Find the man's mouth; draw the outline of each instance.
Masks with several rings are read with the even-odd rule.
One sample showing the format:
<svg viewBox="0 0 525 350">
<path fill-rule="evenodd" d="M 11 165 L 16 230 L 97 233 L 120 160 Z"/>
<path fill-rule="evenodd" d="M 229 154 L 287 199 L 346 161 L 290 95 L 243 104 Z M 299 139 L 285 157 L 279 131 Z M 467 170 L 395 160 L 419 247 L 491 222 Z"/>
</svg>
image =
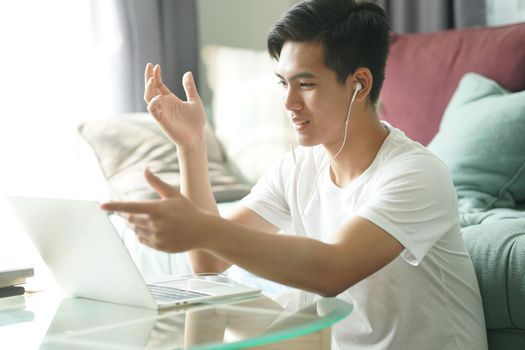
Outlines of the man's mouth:
<svg viewBox="0 0 525 350">
<path fill-rule="evenodd" d="M 307 121 L 295 121 L 295 124 L 298 125 L 304 125 L 309 123 L 311 121 L 305 120 Z"/>
<path fill-rule="evenodd" d="M 293 119 L 293 124 L 294 122 L 295 129 L 299 131 L 302 130 L 307 127 L 308 124 L 309 126 L 310 120 Z"/>
<path fill-rule="evenodd" d="M 292 121 L 294 124 L 296 128 L 304 127 L 309 124 L 310 124 L 310 121 L 308 120 L 296 118 L 293 118 Z"/>
</svg>

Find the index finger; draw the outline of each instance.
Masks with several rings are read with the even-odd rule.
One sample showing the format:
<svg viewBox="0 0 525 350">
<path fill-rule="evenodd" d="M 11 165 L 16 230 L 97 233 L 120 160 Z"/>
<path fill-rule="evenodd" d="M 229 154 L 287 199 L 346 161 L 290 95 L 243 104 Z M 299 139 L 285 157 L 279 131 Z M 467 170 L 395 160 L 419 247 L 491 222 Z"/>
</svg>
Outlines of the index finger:
<svg viewBox="0 0 525 350">
<path fill-rule="evenodd" d="M 154 212 L 155 207 L 154 202 L 151 201 L 147 202 L 109 202 L 101 204 L 101 209 L 106 211 L 117 212 L 122 212 L 132 214 L 150 214 Z"/>
<path fill-rule="evenodd" d="M 153 76 L 153 65 L 151 63 L 147 63 L 145 70 L 144 78 L 145 82 L 145 84 L 146 86 L 149 79 L 149 78 Z"/>
<path fill-rule="evenodd" d="M 161 69 L 160 65 L 156 65 L 153 69 L 153 74 L 155 78 L 155 82 L 157 87 L 163 95 L 167 95 L 171 94 L 171 92 L 163 82 L 162 83 Z"/>
</svg>

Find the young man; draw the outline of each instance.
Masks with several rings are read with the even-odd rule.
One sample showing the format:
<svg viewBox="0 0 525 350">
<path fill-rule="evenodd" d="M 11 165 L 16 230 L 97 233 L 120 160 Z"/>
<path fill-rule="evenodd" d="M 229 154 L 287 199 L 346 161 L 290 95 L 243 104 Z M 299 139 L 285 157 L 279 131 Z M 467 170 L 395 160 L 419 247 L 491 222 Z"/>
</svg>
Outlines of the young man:
<svg viewBox="0 0 525 350">
<path fill-rule="evenodd" d="M 314 0 L 302 2 L 288 11 L 272 28 L 268 37 L 269 52 L 278 62 L 277 75 L 282 85 L 283 101 L 301 147 L 285 156 L 264 175 L 232 216 L 226 219 L 220 217 L 211 191 L 207 168 L 204 109 L 190 73 L 182 78 L 188 101 L 181 101 L 162 83 L 160 67 L 147 64 L 145 98 L 150 113 L 176 145 L 181 169 L 181 193 L 146 170 L 145 177 L 163 199 L 157 201 L 108 203 L 102 208 L 124 213 L 143 244 L 168 252 L 189 251 L 194 272 L 220 272 L 235 264 L 263 278 L 323 296 L 337 296 L 354 304 L 353 314 L 333 327 L 333 347 L 344 349 L 481 349 L 487 348 L 482 305 L 474 270 L 459 231 L 456 196 L 445 165 L 422 146 L 410 140 L 399 130 L 378 119 L 375 109 L 383 79 L 389 44 L 388 16 L 377 5 L 349 0 Z M 280 229 L 287 234 L 276 234 Z"/>
</svg>

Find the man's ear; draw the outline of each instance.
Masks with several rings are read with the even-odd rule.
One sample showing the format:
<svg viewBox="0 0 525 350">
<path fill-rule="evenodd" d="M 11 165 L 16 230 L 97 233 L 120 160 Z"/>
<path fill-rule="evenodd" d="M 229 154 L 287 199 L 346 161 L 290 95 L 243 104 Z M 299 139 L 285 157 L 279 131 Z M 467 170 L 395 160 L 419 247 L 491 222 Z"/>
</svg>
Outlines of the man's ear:
<svg viewBox="0 0 525 350">
<path fill-rule="evenodd" d="M 347 77 L 346 85 L 347 85 L 349 89 L 349 93 L 350 99 L 353 94 L 357 82 L 361 84 L 361 88 L 357 95 L 355 99 L 357 101 L 363 101 L 367 99 L 370 93 L 372 87 L 373 81 L 373 77 L 371 71 L 367 68 L 363 67 L 359 67 L 355 72 Z"/>
</svg>

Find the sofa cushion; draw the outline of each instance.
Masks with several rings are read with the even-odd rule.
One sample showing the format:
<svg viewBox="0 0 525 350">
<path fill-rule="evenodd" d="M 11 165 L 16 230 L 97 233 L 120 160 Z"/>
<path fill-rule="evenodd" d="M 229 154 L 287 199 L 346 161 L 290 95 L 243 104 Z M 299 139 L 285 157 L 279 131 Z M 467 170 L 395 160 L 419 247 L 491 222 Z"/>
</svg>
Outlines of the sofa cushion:
<svg viewBox="0 0 525 350">
<path fill-rule="evenodd" d="M 500 220 L 467 227 L 462 229 L 463 237 L 471 256 L 479 283 L 482 296 L 487 329 L 496 329 L 517 328 L 525 331 L 525 281 L 523 277 L 525 270 L 525 219 L 516 219 L 514 220 Z"/>
<path fill-rule="evenodd" d="M 426 145 L 437 131 L 444 111 L 461 77 L 468 72 L 475 72 L 494 80 L 510 91 L 525 90 L 525 23 L 499 27 L 487 27 L 418 34 L 393 35 L 390 54 L 387 63 L 385 80 L 380 97 L 380 117 L 405 131 L 408 136 Z"/>
<path fill-rule="evenodd" d="M 144 169 L 148 167 L 161 178 L 165 181 L 176 186 L 180 184 L 179 168 L 175 146 L 163 133 L 153 120 L 145 112 L 135 114 L 126 114 L 118 117 L 84 122 L 79 127 L 79 133 L 88 144 L 96 156 L 101 170 L 111 190 L 111 198 L 132 200 L 157 198 L 157 195 L 144 178 Z M 213 192 L 217 202 L 221 202 L 237 200 L 249 193 L 250 187 L 242 178 L 236 174 L 231 164 L 225 156 L 211 129 L 206 130 L 206 139 L 208 146 L 208 165 Z"/>
<path fill-rule="evenodd" d="M 525 201 L 525 92 L 510 93 L 492 80 L 470 72 L 461 81 L 445 112 L 439 131 L 428 147 L 446 163 L 449 168 L 458 195 L 461 214 L 481 212 L 496 208 L 516 208 L 518 202 Z"/>
<path fill-rule="evenodd" d="M 490 330 L 490 328 L 487 332 L 489 349 L 494 350 L 521 350 L 525 349 L 525 331 L 516 329 L 510 329 Z"/>
</svg>

